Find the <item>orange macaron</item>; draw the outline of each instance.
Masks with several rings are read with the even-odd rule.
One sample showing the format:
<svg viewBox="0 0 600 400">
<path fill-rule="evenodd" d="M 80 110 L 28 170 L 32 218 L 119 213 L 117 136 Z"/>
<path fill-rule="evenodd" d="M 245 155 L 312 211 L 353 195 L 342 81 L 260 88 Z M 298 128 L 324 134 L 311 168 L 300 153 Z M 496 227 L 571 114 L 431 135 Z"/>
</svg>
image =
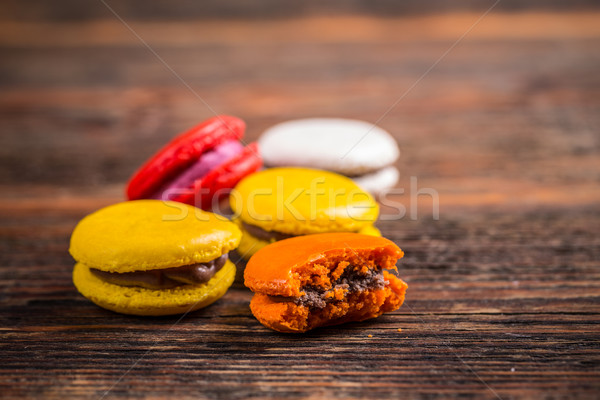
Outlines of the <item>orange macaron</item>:
<svg viewBox="0 0 600 400">
<path fill-rule="evenodd" d="M 255 293 L 250 305 L 252 313 L 264 325 L 279 332 L 303 332 L 322 326 L 335 325 L 351 321 L 363 321 L 397 309 L 403 304 L 407 284 L 388 270 L 396 270 L 396 261 L 403 256 L 402 250 L 390 240 L 380 237 L 345 232 L 306 235 L 278 241 L 261 249 L 249 260 L 244 273 L 245 285 Z"/>
</svg>

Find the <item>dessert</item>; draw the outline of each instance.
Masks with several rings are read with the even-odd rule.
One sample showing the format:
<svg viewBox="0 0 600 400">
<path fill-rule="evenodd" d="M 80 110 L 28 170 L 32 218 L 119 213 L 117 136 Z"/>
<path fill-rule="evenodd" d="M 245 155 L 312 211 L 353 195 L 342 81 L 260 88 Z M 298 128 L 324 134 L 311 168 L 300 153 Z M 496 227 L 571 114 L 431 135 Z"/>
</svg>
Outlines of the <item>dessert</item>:
<svg viewBox="0 0 600 400">
<path fill-rule="evenodd" d="M 259 169 L 263 165 L 255 142 L 245 147 L 240 142 L 245 130 L 245 123 L 236 117 L 221 115 L 209 119 L 174 138 L 142 166 L 131 178 L 127 187 L 127 196 L 128 200 L 147 199 L 172 200 L 196 206 L 206 210 L 212 210 L 234 185 L 245 176 Z"/>
<path fill-rule="evenodd" d="M 326 233 L 298 237 L 282 240 L 262 248 L 249 260 L 244 273 L 245 285 L 255 293 L 250 304 L 251 312 L 264 325 L 279 332 L 304 332 L 317 327 L 340 324 L 351 321 L 363 321 L 397 309 L 402 305 L 407 287 L 406 283 L 388 271 L 396 269 L 395 263 L 404 253 L 392 242 L 385 238 L 352 233 Z"/>
<path fill-rule="evenodd" d="M 386 131 L 370 123 L 355 120 L 334 118 L 311 118 L 284 122 L 267 129 L 260 137 L 258 143 L 265 164 L 269 167 L 295 166 L 329 170 L 352 178 L 359 186 L 377 196 L 392 188 L 398 182 L 399 172 L 394 164 L 399 156 L 398 145 L 392 136 Z"/>
<path fill-rule="evenodd" d="M 183 204 L 169 201 L 149 200 L 140 200 L 120 203 L 103 208 L 87 216 L 80 221 L 72 233 L 69 252 L 77 262 L 73 272 L 73 282 L 81 294 L 101 307 L 120 313 L 139 315 L 163 315 L 184 313 L 207 306 L 223 296 L 235 279 L 236 267 L 228 258 L 228 253 L 237 247 L 241 234 L 237 226 L 223 217 Z"/>
</svg>

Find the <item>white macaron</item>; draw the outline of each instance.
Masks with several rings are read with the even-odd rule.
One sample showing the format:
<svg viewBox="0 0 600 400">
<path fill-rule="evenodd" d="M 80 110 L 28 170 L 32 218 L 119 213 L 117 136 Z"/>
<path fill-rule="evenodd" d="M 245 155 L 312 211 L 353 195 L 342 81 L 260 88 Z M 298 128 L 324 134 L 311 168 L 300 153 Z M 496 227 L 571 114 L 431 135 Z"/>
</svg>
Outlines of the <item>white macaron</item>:
<svg viewBox="0 0 600 400">
<path fill-rule="evenodd" d="M 399 173 L 394 164 L 399 156 L 398 145 L 392 136 L 386 131 L 368 122 L 348 119 L 328 118 L 313 118 L 287 121 L 276 125 L 266 130 L 258 141 L 261 154 L 267 167 L 297 166 L 328 170 L 350 177 L 366 190 L 377 196 L 394 186 L 398 182 Z"/>
</svg>

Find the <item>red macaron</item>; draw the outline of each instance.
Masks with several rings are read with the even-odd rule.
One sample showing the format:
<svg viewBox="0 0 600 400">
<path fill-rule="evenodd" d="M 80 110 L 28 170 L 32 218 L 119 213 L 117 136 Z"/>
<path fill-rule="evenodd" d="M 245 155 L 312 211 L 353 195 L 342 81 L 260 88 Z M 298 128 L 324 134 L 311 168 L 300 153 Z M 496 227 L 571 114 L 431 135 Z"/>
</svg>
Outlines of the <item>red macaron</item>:
<svg viewBox="0 0 600 400">
<path fill-rule="evenodd" d="M 255 142 L 245 147 L 240 142 L 245 130 L 245 124 L 241 119 L 231 116 L 220 115 L 209 119 L 177 136 L 150 158 L 131 178 L 127 187 L 127 196 L 129 200 L 146 199 L 160 199 L 178 201 L 208 210 L 245 176 L 256 171 L 263 165 Z"/>
</svg>

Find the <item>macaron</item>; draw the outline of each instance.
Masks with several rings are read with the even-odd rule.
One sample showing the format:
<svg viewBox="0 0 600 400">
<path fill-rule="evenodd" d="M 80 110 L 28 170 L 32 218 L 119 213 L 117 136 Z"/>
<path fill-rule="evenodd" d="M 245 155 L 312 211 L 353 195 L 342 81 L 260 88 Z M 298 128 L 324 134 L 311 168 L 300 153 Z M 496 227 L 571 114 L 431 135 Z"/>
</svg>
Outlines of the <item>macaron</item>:
<svg viewBox="0 0 600 400">
<path fill-rule="evenodd" d="M 399 172 L 395 165 L 400 153 L 396 141 L 388 132 L 377 126 L 367 122 L 349 119 L 329 118 L 312 118 L 287 121 L 276 125 L 266 130 L 259 139 L 259 146 L 265 165 L 270 167 L 296 166 L 327 170 L 351 177 L 359 186 L 377 196 L 383 194 L 394 186 L 399 178 Z"/>
<path fill-rule="evenodd" d="M 103 208 L 83 218 L 77 225 L 72 233 L 69 252 L 77 262 L 73 272 L 73 282 L 80 293 L 99 306 L 123 314 L 155 316 L 184 313 L 205 307 L 222 297 L 234 281 L 236 268 L 228 258 L 228 253 L 239 245 L 241 233 L 237 226 L 224 217 L 184 204 L 170 201 L 148 200 L 139 200 L 120 203 Z"/>
<path fill-rule="evenodd" d="M 257 144 L 253 143 L 245 147 L 240 141 L 245 131 L 245 123 L 237 117 L 221 115 L 209 119 L 179 135 L 167 144 L 146 162 L 140 168 L 130 179 L 126 191 L 128 200 L 149 199 L 172 200 L 196 206 L 210 211 L 227 193 L 243 177 L 259 169 L 262 165 L 262 160 L 258 153 Z"/>
<path fill-rule="evenodd" d="M 230 203 L 235 222 L 239 225 L 243 233 L 238 252 L 243 257 L 247 259 L 261 248 L 273 242 L 295 236 L 329 232 L 356 232 L 375 235 L 381 234 L 373 225 L 379 215 L 379 207 L 373 196 L 359 187 L 350 179 L 341 175 L 327 171 L 293 167 L 267 169 L 248 176 L 239 182 L 230 196 Z"/>
<path fill-rule="evenodd" d="M 250 258 L 245 269 L 244 284 L 255 293 L 250 304 L 253 315 L 265 326 L 277 331 L 300 333 L 319 327 L 369 319 L 398 309 L 404 301 L 407 284 L 388 270 L 397 270 L 396 261 L 403 256 L 402 250 L 389 239 L 353 233 L 327 233 L 294 237 L 265 246 Z"/>
</svg>

